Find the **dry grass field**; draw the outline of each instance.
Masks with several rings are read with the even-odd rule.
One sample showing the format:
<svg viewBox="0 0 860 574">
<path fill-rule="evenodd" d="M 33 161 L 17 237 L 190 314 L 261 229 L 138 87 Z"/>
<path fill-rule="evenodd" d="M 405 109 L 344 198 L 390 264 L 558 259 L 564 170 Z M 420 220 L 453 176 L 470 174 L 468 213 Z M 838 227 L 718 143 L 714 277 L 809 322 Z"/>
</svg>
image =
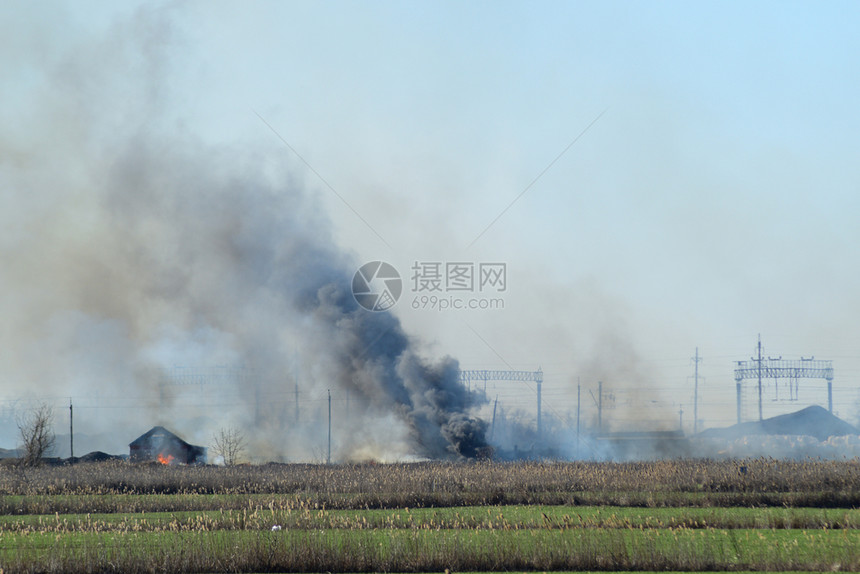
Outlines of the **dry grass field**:
<svg viewBox="0 0 860 574">
<path fill-rule="evenodd" d="M 821 461 L 793 462 L 758 459 L 741 461 L 673 461 L 642 463 L 493 462 L 331 465 L 189 466 L 111 462 L 35 468 L 0 466 L 0 565 L 4 572 L 170 572 L 383 571 L 718 570 L 860 570 L 860 463 Z"/>
</svg>

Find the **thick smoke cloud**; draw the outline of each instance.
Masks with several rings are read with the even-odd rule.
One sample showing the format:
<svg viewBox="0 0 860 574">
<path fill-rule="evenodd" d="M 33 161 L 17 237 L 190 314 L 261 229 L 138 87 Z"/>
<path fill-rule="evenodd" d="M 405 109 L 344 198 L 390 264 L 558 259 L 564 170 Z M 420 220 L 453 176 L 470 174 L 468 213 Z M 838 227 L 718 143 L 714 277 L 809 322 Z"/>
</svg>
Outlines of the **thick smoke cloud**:
<svg viewBox="0 0 860 574">
<path fill-rule="evenodd" d="M 143 12 L 102 39 L 75 41 L 35 63 L 42 75 L 17 114 L 31 123 L 25 138 L 13 124 L 1 140 L 0 179 L 4 203 L 0 257 L 3 290 L 0 370 L 6 395 L 77 398 L 86 410 L 75 421 L 90 433 L 110 432 L 126 443 L 155 423 L 190 433 L 189 439 L 206 442 L 218 426 L 231 422 L 244 427 L 257 457 L 318 458 L 325 423 L 321 402 L 328 390 L 336 399 L 333 458 L 473 455 L 484 445 L 485 424 L 468 414 L 480 398 L 458 383 L 458 363 L 449 357 L 435 363 L 422 357 L 394 314 L 367 312 L 356 304 L 349 289 L 358 261 L 333 243 L 330 226 L 317 198 L 286 164 L 284 148 L 264 153 L 207 145 L 183 130 L 163 108 L 168 100 L 164 48 L 174 36 L 162 16 Z M 174 366 L 199 366 L 240 365 L 246 374 L 214 392 L 202 385 L 191 399 L 164 385 Z M 300 417 L 291 418 L 293 386 L 302 400 Z"/>
</svg>

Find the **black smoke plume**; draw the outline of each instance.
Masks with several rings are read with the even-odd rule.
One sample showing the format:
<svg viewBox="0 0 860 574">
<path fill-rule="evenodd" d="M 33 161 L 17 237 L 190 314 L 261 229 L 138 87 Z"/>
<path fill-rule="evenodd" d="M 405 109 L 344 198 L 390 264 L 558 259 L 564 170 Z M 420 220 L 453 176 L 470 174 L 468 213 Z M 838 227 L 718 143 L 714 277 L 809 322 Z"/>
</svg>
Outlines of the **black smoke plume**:
<svg viewBox="0 0 860 574">
<path fill-rule="evenodd" d="M 49 30 L 29 30 L 46 41 L 37 59 L 4 57 L 9 65 L 6 85 L 35 76 L 26 98 L 16 97 L 18 124 L 7 123 L 0 145 L 0 189 L 4 199 L 0 261 L 3 288 L 0 370 L 8 394 L 33 392 L 75 399 L 88 416 L 75 419 L 80 432 L 112 433 L 118 442 L 101 449 L 117 449 L 154 424 L 166 424 L 196 441 L 205 441 L 224 423 L 243 425 L 255 457 L 318 458 L 326 424 L 323 403 L 327 390 L 336 398 L 332 458 L 471 457 L 484 445 L 485 424 L 469 415 L 481 397 L 465 390 L 458 380 L 458 362 L 448 357 L 435 363 L 421 356 L 393 313 L 370 313 L 357 305 L 349 288 L 359 260 L 336 246 L 328 220 L 306 170 L 290 167 L 290 154 L 248 110 L 248 121 L 260 127 L 260 151 L 205 143 L 183 126 L 182 109 L 169 95 L 176 34 L 162 13 L 143 10 L 102 38 L 82 37 L 67 29 L 67 43 L 51 44 Z M 164 377 L 175 366 L 205 367 L 234 364 L 248 368 L 237 387 L 171 401 Z M 293 385 L 302 402 L 300 415 L 292 416 Z"/>
</svg>

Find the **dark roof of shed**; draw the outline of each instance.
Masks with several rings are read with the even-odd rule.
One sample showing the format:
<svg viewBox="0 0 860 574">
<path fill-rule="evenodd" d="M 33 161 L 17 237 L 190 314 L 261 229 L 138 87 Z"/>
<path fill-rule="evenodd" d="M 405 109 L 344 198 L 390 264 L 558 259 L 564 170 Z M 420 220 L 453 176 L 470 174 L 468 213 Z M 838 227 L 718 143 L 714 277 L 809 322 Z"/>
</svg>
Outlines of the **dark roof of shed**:
<svg viewBox="0 0 860 574">
<path fill-rule="evenodd" d="M 128 445 L 131 447 L 138 446 L 142 446 L 153 438 L 166 439 L 178 442 L 189 447 L 195 446 L 188 443 L 175 434 L 161 426 L 156 426 L 151 429 L 133 441 Z"/>
</svg>

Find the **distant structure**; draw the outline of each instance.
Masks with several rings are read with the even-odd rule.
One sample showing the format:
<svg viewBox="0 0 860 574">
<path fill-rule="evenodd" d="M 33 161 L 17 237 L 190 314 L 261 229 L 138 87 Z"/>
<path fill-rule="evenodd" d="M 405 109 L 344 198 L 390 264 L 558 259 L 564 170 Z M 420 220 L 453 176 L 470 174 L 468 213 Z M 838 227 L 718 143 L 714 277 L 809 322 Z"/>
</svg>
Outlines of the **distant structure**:
<svg viewBox="0 0 860 574">
<path fill-rule="evenodd" d="M 204 386 L 209 388 L 226 387 L 234 389 L 242 389 L 248 398 L 243 400 L 253 400 L 254 410 L 254 419 L 258 424 L 261 419 L 263 406 L 263 397 L 261 397 L 261 374 L 254 369 L 240 365 L 217 365 L 208 367 L 192 366 L 175 366 L 165 371 L 159 383 L 159 404 L 167 404 L 168 392 L 172 389 L 198 387 L 201 392 Z"/>
<path fill-rule="evenodd" d="M 157 461 L 163 464 L 190 464 L 206 462 L 206 448 L 189 444 L 175 434 L 160 426 L 156 426 L 146 433 L 142 435 L 129 444 L 130 452 L 129 458 L 133 462 Z"/>
<path fill-rule="evenodd" d="M 500 380 L 511 381 L 532 382 L 536 382 L 537 406 L 537 436 L 540 437 L 542 432 L 541 411 L 541 386 L 543 379 L 543 373 L 540 368 L 536 371 L 494 370 L 460 370 L 460 381 L 467 386 L 471 387 L 471 381 L 483 381 L 483 390 L 486 391 L 486 383 L 491 380 L 494 381 Z"/>
<path fill-rule="evenodd" d="M 803 435 L 813 437 L 820 441 L 825 441 L 834 436 L 859 435 L 860 430 L 822 408 L 814 405 L 798 411 L 769 418 L 762 421 L 752 421 L 737 424 L 727 428 L 709 429 L 700 434 L 704 438 L 717 438 L 727 440 L 736 440 L 756 435 Z"/>
<path fill-rule="evenodd" d="M 210 385 L 245 385 L 254 380 L 257 375 L 253 369 L 240 365 L 218 365 L 206 367 L 175 366 L 165 372 L 161 384 L 167 386 Z"/>
<path fill-rule="evenodd" d="M 781 356 L 776 358 L 771 357 L 763 358 L 761 340 L 759 336 L 757 356 L 748 361 L 737 361 L 735 372 L 737 403 L 737 423 L 743 422 L 743 385 L 745 381 L 757 381 L 758 409 L 758 421 L 763 420 L 762 397 L 762 382 L 772 379 L 774 383 L 775 401 L 798 401 L 799 379 L 824 379 L 827 384 L 827 411 L 833 413 L 832 394 L 833 371 L 832 360 L 817 360 L 813 357 L 796 360 L 784 360 Z M 781 398 L 779 392 L 780 380 L 784 388 Z"/>
</svg>

